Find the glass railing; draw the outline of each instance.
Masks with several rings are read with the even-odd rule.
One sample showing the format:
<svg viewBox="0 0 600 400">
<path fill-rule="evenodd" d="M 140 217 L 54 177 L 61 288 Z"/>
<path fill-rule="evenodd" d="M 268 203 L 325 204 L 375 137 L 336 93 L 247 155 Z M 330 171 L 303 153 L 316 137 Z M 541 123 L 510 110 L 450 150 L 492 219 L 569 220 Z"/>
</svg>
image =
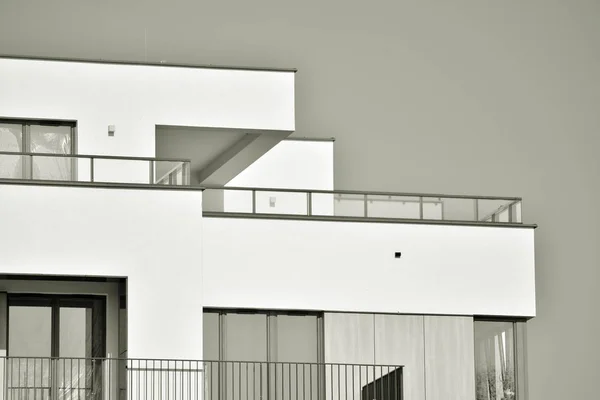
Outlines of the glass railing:
<svg viewBox="0 0 600 400">
<path fill-rule="evenodd" d="M 335 217 L 383 219 L 441 221 L 517 224 L 522 223 L 521 212 L 522 198 L 474 196 L 390 193 L 384 192 L 336 191 L 252 188 L 236 187 L 207 187 L 204 192 L 203 211 L 210 212 L 267 215 L 281 215 L 319 217 Z"/>
<path fill-rule="evenodd" d="M 0 152 L 0 179 L 36 180 L 47 181 L 106 183 L 163 185 L 172 185 L 181 186 L 190 184 L 190 161 L 179 159 L 162 159 L 142 157 L 129 157 L 94 155 L 83 155 L 36 153 Z"/>
</svg>

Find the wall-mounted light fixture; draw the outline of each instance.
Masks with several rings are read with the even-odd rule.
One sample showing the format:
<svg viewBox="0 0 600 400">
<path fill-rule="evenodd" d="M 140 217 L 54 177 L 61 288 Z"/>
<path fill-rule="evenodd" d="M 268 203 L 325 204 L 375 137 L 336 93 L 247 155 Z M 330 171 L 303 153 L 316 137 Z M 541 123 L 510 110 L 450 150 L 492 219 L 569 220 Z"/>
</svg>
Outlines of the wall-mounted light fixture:
<svg viewBox="0 0 600 400">
<path fill-rule="evenodd" d="M 108 136 L 113 137 L 115 133 L 115 125 L 109 125 L 108 128 Z"/>
</svg>

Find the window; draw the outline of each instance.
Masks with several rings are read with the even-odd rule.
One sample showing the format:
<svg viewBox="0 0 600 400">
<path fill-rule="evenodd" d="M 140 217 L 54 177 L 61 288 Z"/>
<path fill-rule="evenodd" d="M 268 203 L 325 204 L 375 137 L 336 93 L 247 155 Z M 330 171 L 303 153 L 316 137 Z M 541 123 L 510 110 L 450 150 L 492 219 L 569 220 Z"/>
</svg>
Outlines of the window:
<svg viewBox="0 0 600 400">
<path fill-rule="evenodd" d="M 524 327 L 524 322 L 492 320 L 474 320 L 476 398 L 478 400 L 514 400 L 524 398 L 523 388 L 519 388 L 519 375 L 524 372 L 524 368 L 517 368 L 523 365 L 523 355 L 517 350 L 522 346 L 524 339 L 523 331 Z"/>
<path fill-rule="evenodd" d="M 58 180 L 72 180 L 75 169 L 74 159 L 67 157 L 46 156 L 42 154 L 49 154 L 66 155 L 75 154 L 75 124 L 68 122 L 34 121 L 4 120 L 0 119 L 0 152 L 36 153 L 40 155 L 14 155 L 0 154 L 0 178 Z"/>
<path fill-rule="evenodd" d="M 308 362 L 317 363 L 320 359 L 319 352 L 320 344 L 319 333 L 320 317 L 316 314 L 273 312 L 216 311 L 204 311 L 204 353 L 206 359 L 228 361 L 257 361 Z"/>
<path fill-rule="evenodd" d="M 100 296 L 71 296 L 28 294 L 8 294 L 8 356 L 4 373 L 9 385 L 5 388 L 7 399 L 32 398 L 48 399 L 58 393 L 58 398 L 75 397 L 79 399 L 82 394 L 93 394 L 87 399 L 101 399 L 103 365 L 97 360 L 105 355 L 106 321 L 105 298 Z"/>
<path fill-rule="evenodd" d="M 298 398 L 318 398 L 320 389 L 323 385 L 324 370 L 316 364 L 322 362 L 321 349 L 322 318 L 318 314 L 300 313 L 229 311 L 204 311 L 204 357 L 207 361 L 205 366 L 207 398 L 211 400 L 248 400 L 254 398 L 293 400 L 290 393 L 300 393 Z"/>
</svg>

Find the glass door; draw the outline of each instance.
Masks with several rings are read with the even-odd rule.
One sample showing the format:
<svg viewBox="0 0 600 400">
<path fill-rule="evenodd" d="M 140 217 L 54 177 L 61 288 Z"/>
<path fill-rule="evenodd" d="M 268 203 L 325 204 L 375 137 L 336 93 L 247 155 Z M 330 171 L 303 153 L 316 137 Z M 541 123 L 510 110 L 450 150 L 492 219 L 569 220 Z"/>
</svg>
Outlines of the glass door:
<svg viewBox="0 0 600 400">
<path fill-rule="evenodd" d="M 105 299 L 101 297 L 71 297 L 27 295 L 9 295 L 8 342 L 9 367 L 7 372 L 8 390 L 7 399 L 71 399 L 75 400 L 100 398 L 102 386 L 102 370 L 105 353 Z"/>
</svg>

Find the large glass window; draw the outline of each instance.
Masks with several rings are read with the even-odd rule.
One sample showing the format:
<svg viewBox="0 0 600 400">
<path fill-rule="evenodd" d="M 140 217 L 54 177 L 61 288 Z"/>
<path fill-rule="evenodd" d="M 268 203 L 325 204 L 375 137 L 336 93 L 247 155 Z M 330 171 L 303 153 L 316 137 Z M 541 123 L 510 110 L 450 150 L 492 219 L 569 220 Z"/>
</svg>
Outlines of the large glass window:
<svg viewBox="0 0 600 400">
<path fill-rule="evenodd" d="M 517 399 L 516 374 L 516 331 L 515 322 L 505 321 L 474 321 L 476 388 L 476 400 L 513 400 Z"/>
<path fill-rule="evenodd" d="M 65 122 L 0 120 L 0 152 L 38 153 L 40 155 L 26 156 L 0 154 L 0 178 L 59 180 L 73 180 L 74 166 L 74 160 L 70 157 L 58 157 L 53 155 L 67 155 L 74 154 L 74 124 Z M 53 154 L 48 157 L 42 154 Z"/>
<path fill-rule="evenodd" d="M 320 360 L 320 315 L 314 314 L 268 312 L 204 311 L 204 358 L 210 360 L 205 367 L 208 398 L 214 400 L 248 400 L 254 398 L 290 400 L 290 393 L 299 393 L 307 398 L 317 398 L 321 371 L 317 365 Z"/>
<path fill-rule="evenodd" d="M 320 340 L 318 330 L 319 315 L 315 314 L 272 312 L 211 311 L 204 311 L 204 350 L 205 358 L 213 360 L 232 361 L 261 361 L 308 362 L 317 363 L 319 359 L 318 351 Z"/>
<path fill-rule="evenodd" d="M 102 382 L 102 362 L 91 360 L 105 357 L 105 299 L 100 297 L 33 295 L 24 295 L 10 294 L 8 298 L 8 358 L 5 377 L 8 382 L 6 396 L 8 400 L 28 398 L 45 400 L 51 398 L 53 393 L 58 394 L 58 398 L 69 398 L 75 400 L 101 398 Z"/>
</svg>

